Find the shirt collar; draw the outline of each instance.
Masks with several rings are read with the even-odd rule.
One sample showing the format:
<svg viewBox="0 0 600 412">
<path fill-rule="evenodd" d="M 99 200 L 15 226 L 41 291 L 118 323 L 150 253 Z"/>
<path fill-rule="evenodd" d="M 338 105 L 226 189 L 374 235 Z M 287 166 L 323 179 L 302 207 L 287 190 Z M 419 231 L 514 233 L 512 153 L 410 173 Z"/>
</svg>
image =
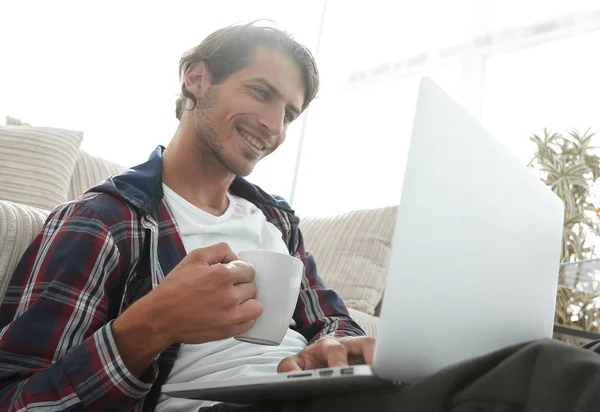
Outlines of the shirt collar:
<svg viewBox="0 0 600 412">
<path fill-rule="evenodd" d="M 109 193 L 129 203 L 145 215 L 153 214 L 164 196 L 162 184 L 162 158 L 165 148 L 159 144 L 150 155 L 147 161 L 137 166 L 128 169 L 119 175 L 110 178 L 90 189 L 89 191 Z M 269 195 L 260 188 L 241 177 L 237 176 L 230 186 L 230 193 L 244 198 L 259 206 L 271 206 L 293 214 L 294 212 L 282 199 Z"/>
</svg>

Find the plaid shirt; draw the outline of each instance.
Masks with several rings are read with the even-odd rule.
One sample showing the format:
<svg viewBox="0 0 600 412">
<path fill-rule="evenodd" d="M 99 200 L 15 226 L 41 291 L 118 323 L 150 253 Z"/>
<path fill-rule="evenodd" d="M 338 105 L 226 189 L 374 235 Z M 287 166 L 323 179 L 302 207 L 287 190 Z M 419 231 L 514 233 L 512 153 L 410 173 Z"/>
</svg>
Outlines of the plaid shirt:
<svg viewBox="0 0 600 412">
<path fill-rule="evenodd" d="M 162 184 L 162 149 L 160 145 L 145 163 L 107 180 L 77 199 L 53 210 L 43 228 L 26 251 L 15 271 L 0 309 L 0 411 L 43 410 L 154 411 L 161 388 L 172 368 L 179 346 L 175 344 L 155 358 L 151 366 L 138 378 L 130 373 L 121 359 L 111 331 L 112 321 L 135 301 L 149 292 L 182 260 L 186 253 L 171 213 L 163 199 Z M 294 315 L 297 331 L 312 342 L 325 335 L 342 336 L 364 335 L 363 331 L 350 317 L 342 301 L 334 291 L 327 290 L 317 273 L 314 258 L 304 247 L 298 219 L 282 198 L 270 196 L 241 178 L 236 178 L 230 188 L 231 192 L 254 203 L 281 232 L 290 253 L 305 262 L 305 274 Z"/>
</svg>

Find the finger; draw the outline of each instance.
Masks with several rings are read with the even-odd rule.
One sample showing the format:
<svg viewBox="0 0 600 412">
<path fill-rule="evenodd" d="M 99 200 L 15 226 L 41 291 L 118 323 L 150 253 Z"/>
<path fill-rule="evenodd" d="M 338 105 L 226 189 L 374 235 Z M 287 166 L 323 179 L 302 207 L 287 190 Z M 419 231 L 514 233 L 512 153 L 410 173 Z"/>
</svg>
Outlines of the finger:
<svg viewBox="0 0 600 412">
<path fill-rule="evenodd" d="M 255 320 L 262 315 L 263 311 L 263 306 L 261 302 L 255 299 L 249 299 L 242 303 L 241 303 L 237 309 L 236 319 L 238 323 L 241 323 Z"/>
<path fill-rule="evenodd" d="M 296 356 L 292 356 L 283 359 L 279 364 L 277 368 L 277 372 L 280 373 L 293 372 L 300 371 L 304 370 L 304 369 L 301 363 L 303 358 Z"/>
<path fill-rule="evenodd" d="M 361 363 L 363 362 L 370 365 L 373 361 L 373 356 L 375 343 L 375 339 L 371 337 L 361 336 L 363 337 L 355 337 L 343 338 L 338 341 L 346 348 L 349 357 L 354 357 L 356 361 L 355 363 Z"/>
<path fill-rule="evenodd" d="M 320 346 L 320 358 L 326 361 L 327 366 L 332 367 L 339 367 L 348 366 L 348 355 L 347 351 L 345 347 L 339 340 L 335 339 L 330 339 L 324 338 L 319 342 L 318 346 Z"/>
<path fill-rule="evenodd" d="M 234 289 L 240 303 L 242 303 L 249 299 L 255 298 L 257 290 L 254 283 L 239 283 L 234 285 Z"/>
<path fill-rule="evenodd" d="M 203 331 L 202 339 L 205 341 L 206 335 L 210 336 L 210 341 L 214 341 L 226 339 L 242 334 L 248 331 L 255 323 L 254 319 L 249 321 L 232 324 L 226 327 L 217 328 L 209 329 Z"/>
<path fill-rule="evenodd" d="M 243 261 L 239 260 L 235 260 L 224 265 L 221 265 L 222 269 L 229 271 L 229 275 L 234 285 L 244 283 L 248 283 L 253 281 L 255 277 L 255 270 L 253 266 Z"/>
<path fill-rule="evenodd" d="M 227 339 L 244 333 L 248 331 L 254 325 L 255 321 L 248 321 L 246 322 L 238 323 L 231 325 L 227 327 L 217 328 L 204 331 L 204 334 L 211 337 L 210 341 L 214 341 Z"/>
<path fill-rule="evenodd" d="M 195 249 L 188 254 L 191 258 L 200 263 L 208 266 L 223 263 L 228 263 L 239 259 L 227 243 L 222 242 L 208 247 Z"/>
<path fill-rule="evenodd" d="M 234 325 L 228 328 L 228 334 L 227 338 L 245 333 L 246 332 L 253 326 L 254 326 L 254 320 L 248 320 L 250 321 L 243 322 L 236 325 Z"/>
</svg>

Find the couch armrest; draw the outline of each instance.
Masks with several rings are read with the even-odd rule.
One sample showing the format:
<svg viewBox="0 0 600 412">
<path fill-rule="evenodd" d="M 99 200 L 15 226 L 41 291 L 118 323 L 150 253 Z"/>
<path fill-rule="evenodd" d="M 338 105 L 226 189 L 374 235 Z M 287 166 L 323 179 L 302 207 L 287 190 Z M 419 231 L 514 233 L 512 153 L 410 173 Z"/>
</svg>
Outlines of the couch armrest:
<svg viewBox="0 0 600 412">
<path fill-rule="evenodd" d="M 2 301 L 9 281 L 21 257 L 36 235 L 40 232 L 47 217 L 48 212 L 28 206 L 7 201 L 0 200 L 0 302 Z"/>
<path fill-rule="evenodd" d="M 360 311 L 352 308 L 348 308 L 351 316 L 365 331 L 368 336 L 376 337 L 378 332 L 379 324 L 379 318 Z"/>
</svg>

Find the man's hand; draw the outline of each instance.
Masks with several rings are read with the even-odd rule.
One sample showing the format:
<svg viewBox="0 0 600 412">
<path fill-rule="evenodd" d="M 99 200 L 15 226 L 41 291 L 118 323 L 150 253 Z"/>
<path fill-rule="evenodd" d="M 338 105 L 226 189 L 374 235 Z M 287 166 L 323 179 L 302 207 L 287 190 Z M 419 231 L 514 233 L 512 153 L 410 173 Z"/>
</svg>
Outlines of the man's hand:
<svg viewBox="0 0 600 412">
<path fill-rule="evenodd" d="M 146 369 L 154 357 L 171 344 L 179 342 L 193 344 L 225 339 L 246 332 L 262 313 L 262 304 L 254 298 L 256 294 L 256 287 L 252 282 L 256 273 L 252 266 L 240 260 L 226 243 L 216 245 L 191 251 L 168 275 L 155 289 L 137 301 L 120 315 L 112 324 L 112 332 L 121 357 L 131 372 L 138 376 Z"/>
<path fill-rule="evenodd" d="M 216 245 L 191 251 L 168 275 L 157 288 L 143 298 L 147 300 L 160 317 L 156 323 L 166 336 L 169 344 L 177 342 L 194 344 L 225 339 L 246 332 L 262 313 L 262 304 L 254 298 L 256 294 L 256 287 L 252 282 L 255 276 L 255 270 L 251 265 L 240 260 L 226 243 Z"/>
<path fill-rule="evenodd" d="M 324 337 L 320 339 L 297 354 L 281 361 L 278 366 L 278 372 L 289 372 L 328 367 L 340 367 L 358 364 L 372 364 L 375 339 L 371 337 L 346 337 L 342 338 Z"/>
</svg>

